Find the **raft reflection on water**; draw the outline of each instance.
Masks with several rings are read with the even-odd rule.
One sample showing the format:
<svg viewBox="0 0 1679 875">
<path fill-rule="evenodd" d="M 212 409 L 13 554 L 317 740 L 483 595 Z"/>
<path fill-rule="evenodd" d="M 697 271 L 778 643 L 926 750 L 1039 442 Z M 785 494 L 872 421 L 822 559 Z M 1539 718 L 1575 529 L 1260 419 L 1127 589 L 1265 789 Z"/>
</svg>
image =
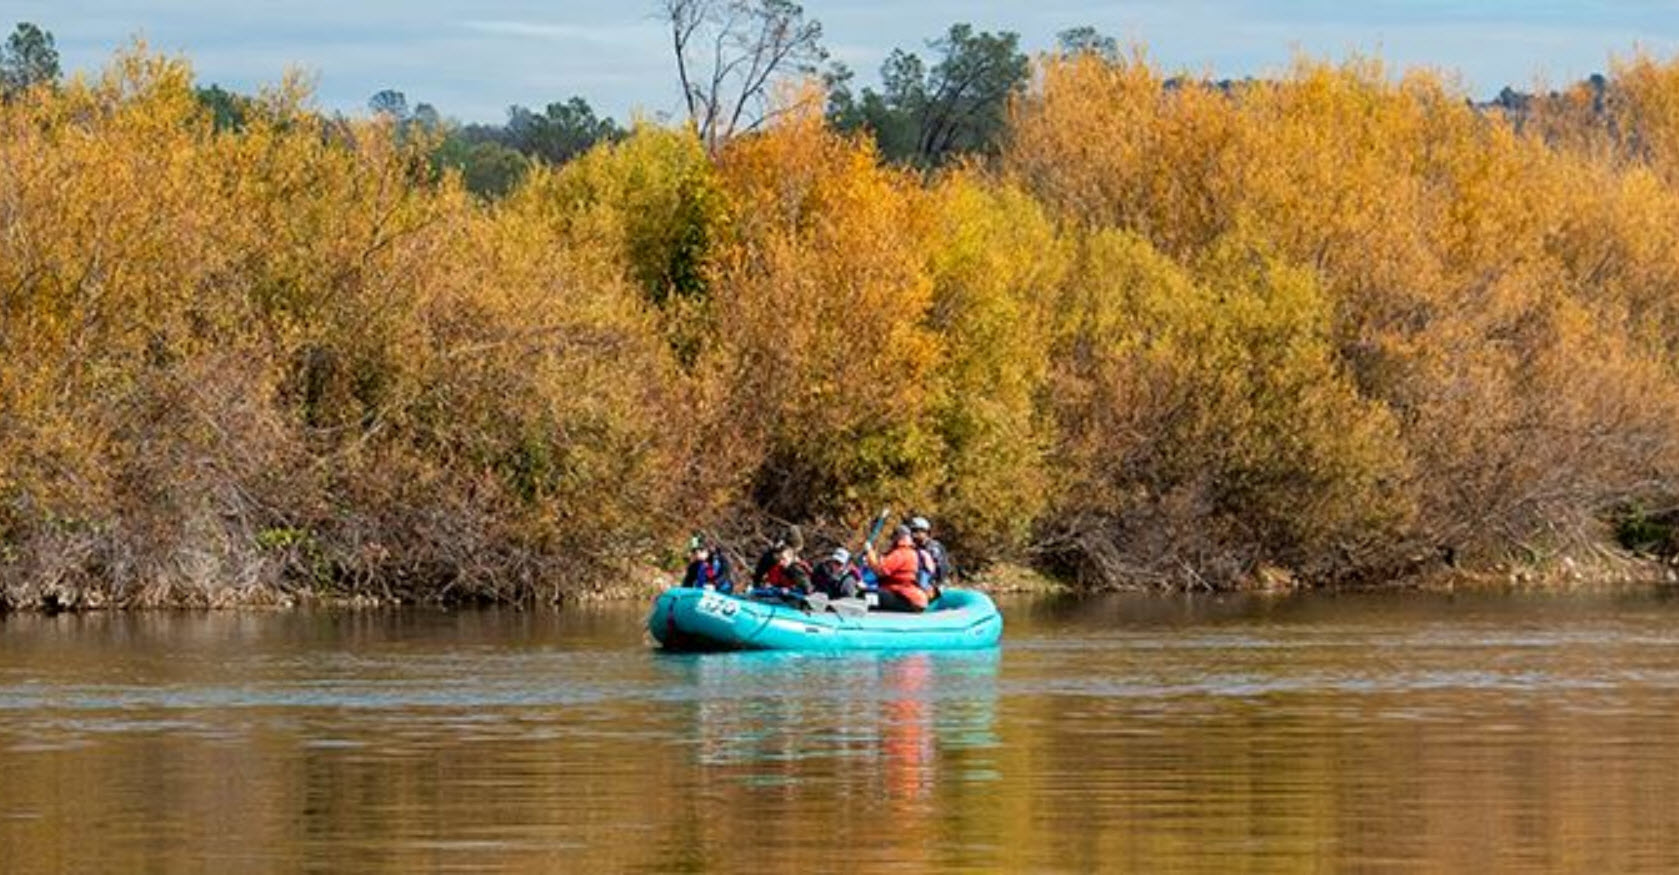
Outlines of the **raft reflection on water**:
<svg viewBox="0 0 1679 875">
<path fill-rule="evenodd" d="M 770 652 L 659 656 L 662 663 L 692 679 L 693 695 L 689 709 L 698 763 L 718 780 L 763 787 L 794 785 L 802 781 L 835 781 L 847 789 L 929 810 L 941 759 L 962 759 L 964 780 L 986 779 L 997 774 L 988 753 L 998 745 L 995 727 L 1000 650 L 829 654 Z"/>
</svg>

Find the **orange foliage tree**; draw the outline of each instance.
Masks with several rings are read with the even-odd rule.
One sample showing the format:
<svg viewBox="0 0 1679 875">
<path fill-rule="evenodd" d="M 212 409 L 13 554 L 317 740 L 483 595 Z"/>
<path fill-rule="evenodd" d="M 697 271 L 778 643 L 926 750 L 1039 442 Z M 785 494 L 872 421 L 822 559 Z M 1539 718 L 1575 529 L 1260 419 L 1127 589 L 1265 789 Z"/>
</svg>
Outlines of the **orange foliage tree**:
<svg viewBox="0 0 1679 875">
<path fill-rule="evenodd" d="M 786 122 L 765 135 L 734 140 L 720 157 L 718 171 L 734 220 L 713 276 L 717 345 L 702 367 L 727 388 L 732 427 L 755 451 L 755 459 L 741 470 L 755 507 L 778 519 L 806 520 L 889 499 L 913 503 L 928 497 L 937 456 L 937 436 L 927 427 L 928 380 L 940 354 L 939 336 L 924 323 L 933 292 L 923 256 L 930 220 L 918 182 L 910 174 L 880 166 L 869 143 L 833 134 L 812 114 Z"/>
</svg>

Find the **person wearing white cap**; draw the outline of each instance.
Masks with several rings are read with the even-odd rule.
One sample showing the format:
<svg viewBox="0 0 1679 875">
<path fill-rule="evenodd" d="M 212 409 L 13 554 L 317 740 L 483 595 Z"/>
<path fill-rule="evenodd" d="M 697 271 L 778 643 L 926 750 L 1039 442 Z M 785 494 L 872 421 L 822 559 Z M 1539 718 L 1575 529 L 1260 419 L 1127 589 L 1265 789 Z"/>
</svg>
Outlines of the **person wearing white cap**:
<svg viewBox="0 0 1679 875">
<path fill-rule="evenodd" d="M 821 561 L 813 571 L 813 584 L 816 590 L 825 594 L 832 598 L 851 598 L 857 596 L 861 589 L 860 575 L 851 563 L 851 555 L 845 548 L 839 547 Z"/>
</svg>

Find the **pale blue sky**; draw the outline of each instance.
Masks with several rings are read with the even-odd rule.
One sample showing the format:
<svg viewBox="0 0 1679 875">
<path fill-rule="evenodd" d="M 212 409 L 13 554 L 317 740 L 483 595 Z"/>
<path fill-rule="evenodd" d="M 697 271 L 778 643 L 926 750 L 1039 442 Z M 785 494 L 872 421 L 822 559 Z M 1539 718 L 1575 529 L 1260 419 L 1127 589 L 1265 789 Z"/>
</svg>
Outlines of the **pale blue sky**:
<svg viewBox="0 0 1679 875">
<path fill-rule="evenodd" d="M 202 81 L 244 91 L 276 80 L 291 66 L 316 75 L 320 102 L 325 108 L 360 111 L 371 93 L 390 86 L 466 121 L 500 121 L 510 103 L 537 107 L 578 93 L 621 121 L 636 110 L 649 115 L 672 112 L 677 102 L 667 39 L 648 0 L 255 0 L 248 2 L 193 0 L 2 0 L 0 26 L 30 20 L 54 32 L 67 69 L 96 68 L 132 36 L 143 35 L 154 48 L 189 55 Z M 1458 72 L 1475 95 L 1489 96 L 1504 84 L 1563 83 L 1606 68 L 1610 57 L 1641 48 L 1666 58 L 1679 50 L 1679 0 L 1594 0 L 1515 2 L 1508 0 L 1302 0 L 1266 3 L 1243 0 L 1036 0 L 1026 3 L 995 0 L 805 0 L 806 12 L 824 23 L 831 52 L 871 83 L 881 60 L 895 46 L 917 48 L 958 20 L 982 29 L 1018 31 L 1029 49 L 1046 48 L 1059 30 L 1088 23 L 1124 41 L 1143 41 L 1160 65 L 1223 77 L 1262 75 L 1285 66 L 1294 51 L 1340 58 L 1352 50 L 1378 54 L 1394 65 L 1422 64 Z"/>
</svg>

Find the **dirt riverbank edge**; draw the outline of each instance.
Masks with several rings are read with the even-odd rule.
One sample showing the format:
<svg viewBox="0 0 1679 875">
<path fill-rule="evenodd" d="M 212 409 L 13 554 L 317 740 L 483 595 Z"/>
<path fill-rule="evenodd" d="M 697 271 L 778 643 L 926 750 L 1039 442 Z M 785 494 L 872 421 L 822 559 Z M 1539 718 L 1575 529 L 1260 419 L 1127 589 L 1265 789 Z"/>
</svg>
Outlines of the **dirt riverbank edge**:
<svg viewBox="0 0 1679 875">
<path fill-rule="evenodd" d="M 1538 562 L 1501 563 L 1482 569 L 1438 567 L 1389 582 L 1331 587 L 1335 591 L 1386 590 L 1445 591 L 1574 591 L 1679 586 L 1679 560 L 1646 555 L 1601 551 L 1587 559 L 1563 555 Z M 132 604 L 97 590 L 70 591 L 66 588 L 49 588 L 18 599 L 19 593 L 0 592 L 0 613 L 48 613 L 117 610 L 283 610 L 303 607 L 348 610 L 379 609 L 418 605 L 467 608 L 474 604 L 378 595 L 282 591 L 265 587 L 216 591 L 196 590 L 173 593 L 171 598 Z M 623 583 L 553 591 L 553 595 L 511 605 L 520 608 L 550 608 L 568 605 L 651 599 L 678 580 L 678 574 L 646 566 L 626 570 Z M 1052 578 L 1024 565 L 999 563 L 965 581 L 965 585 L 995 595 L 1074 595 L 1148 589 L 1144 587 L 1111 587 L 1095 590 Z M 1327 589 L 1300 583 L 1282 569 L 1261 567 L 1235 592 L 1280 595 Z"/>
</svg>

